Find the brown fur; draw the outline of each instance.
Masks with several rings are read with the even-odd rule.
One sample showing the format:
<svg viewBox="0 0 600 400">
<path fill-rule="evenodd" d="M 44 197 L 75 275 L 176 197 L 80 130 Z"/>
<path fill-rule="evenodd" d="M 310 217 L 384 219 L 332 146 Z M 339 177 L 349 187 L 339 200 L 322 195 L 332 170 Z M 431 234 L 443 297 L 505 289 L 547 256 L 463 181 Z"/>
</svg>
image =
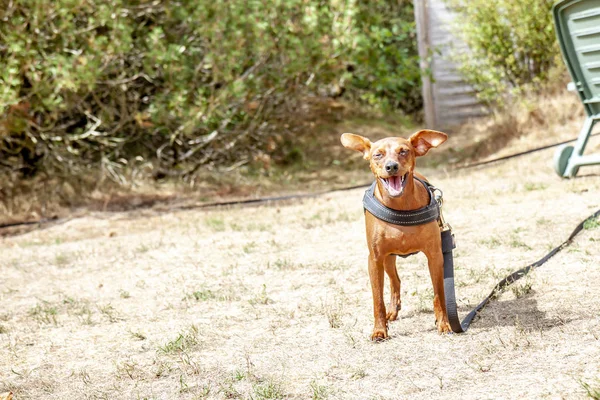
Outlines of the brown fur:
<svg viewBox="0 0 600 400">
<path fill-rule="evenodd" d="M 371 336 L 372 340 L 388 339 L 387 322 L 396 320 L 401 307 L 400 290 L 401 283 L 396 268 L 396 254 L 403 255 L 421 251 L 426 255 L 434 291 L 433 304 L 437 327 L 440 333 L 450 332 L 445 306 L 443 279 L 443 258 L 441 247 L 440 229 L 437 222 L 433 221 L 423 225 L 411 226 L 394 225 L 378 219 L 367 212 L 365 215 L 367 242 L 369 250 L 369 274 L 372 288 L 374 315 L 374 328 Z M 370 167 L 377 180 L 377 184 L 374 195 L 382 203 L 388 207 L 398 210 L 413 210 L 426 206 L 430 200 L 427 190 L 420 182 L 414 180 L 415 173 L 420 179 L 426 179 L 414 171 L 416 158 L 424 155 L 432 148 L 439 146 L 447 139 L 447 135 L 441 132 L 426 130 L 421 130 L 407 139 L 396 137 L 385 138 L 373 143 L 365 137 L 348 133 L 342 135 L 341 142 L 347 148 L 361 152 L 364 158 L 370 162 Z M 392 176 L 403 176 L 406 174 L 407 184 L 399 197 L 391 197 L 379 178 L 388 178 Z M 391 297 L 387 312 L 383 298 L 384 270 L 390 279 Z M 384 167 L 387 162 L 398 163 L 398 173 L 389 174 Z"/>
</svg>

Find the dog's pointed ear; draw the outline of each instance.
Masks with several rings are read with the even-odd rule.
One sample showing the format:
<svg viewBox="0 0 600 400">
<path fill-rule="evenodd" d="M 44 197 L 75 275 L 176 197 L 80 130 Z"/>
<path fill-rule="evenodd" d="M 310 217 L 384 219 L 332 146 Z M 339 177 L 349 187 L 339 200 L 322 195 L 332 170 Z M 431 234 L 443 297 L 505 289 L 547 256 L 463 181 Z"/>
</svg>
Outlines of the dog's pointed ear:
<svg viewBox="0 0 600 400">
<path fill-rule="evenodd" d="M 446 141 L 448 137 L 445 133 L 437 131 L 424 129 L 417 132 L 410 136 L 409 140 L 411 144 L 415 150 L 416 156 L 424 156 L 432 148 L 437 147 Z"/>
<path fill-rule="evenodd" d="M 368 138 L 358 135 L 350 133 L 344 133 L 341 137 L 341 142 L 344 147 L 363 153 L 363 158 L 369 161 L 370 155 L 370 151 L 372 143 Z"/>
</svg>

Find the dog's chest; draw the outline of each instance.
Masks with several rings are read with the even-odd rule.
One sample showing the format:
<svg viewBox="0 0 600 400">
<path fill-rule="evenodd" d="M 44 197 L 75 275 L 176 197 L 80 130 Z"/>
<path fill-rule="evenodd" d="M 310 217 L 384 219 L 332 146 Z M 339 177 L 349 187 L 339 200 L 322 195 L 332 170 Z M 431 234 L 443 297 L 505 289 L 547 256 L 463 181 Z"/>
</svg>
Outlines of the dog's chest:
<svg viewBox="0 0 600 400">
<path fill-rule="evenodd" d="M 405 254 L 415 252 L 427 246 L 426 239 L 429 236 L 423 232 L 429 230 L 427 225 L 413 226 L 401 226 L 389 224 L 378 221 L 372 226 L 373 230 L 368 235 L 371 239 L 371 244 L 380 252 L 386 253 Z"/>
</svg>

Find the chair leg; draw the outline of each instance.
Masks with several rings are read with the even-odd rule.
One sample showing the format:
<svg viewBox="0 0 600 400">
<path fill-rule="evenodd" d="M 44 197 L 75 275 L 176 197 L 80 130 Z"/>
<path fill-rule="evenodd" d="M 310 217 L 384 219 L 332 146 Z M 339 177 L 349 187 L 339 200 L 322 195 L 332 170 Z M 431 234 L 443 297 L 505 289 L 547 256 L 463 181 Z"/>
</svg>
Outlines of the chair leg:
<svg viewBox="0 0 600 400">
<path fill-rule="evenodd" d="M 596 120 L 592 118 L 588 117 L 586 120 L 578 137 L 578 139 L 574 147 L 574 154 L 579 155 L 577 156 L 582 156 L 585 148 L 587 144 L 591 132 L 595 124 Z"/>
<path fill-rule="evenodd" d="M 596 120 L 593 118 L 588 117 L 586 119 L 578 137 L 578 138 L 568 162 L 567 168 L 563 175 L 565 177 L 573 177 L 578 173 L 579 168 L 582 164 L 580 158 L 583 157 L 583 153 L 587 144 L 590 135 L 593 128 L 595 124 Z"/>
</svg>

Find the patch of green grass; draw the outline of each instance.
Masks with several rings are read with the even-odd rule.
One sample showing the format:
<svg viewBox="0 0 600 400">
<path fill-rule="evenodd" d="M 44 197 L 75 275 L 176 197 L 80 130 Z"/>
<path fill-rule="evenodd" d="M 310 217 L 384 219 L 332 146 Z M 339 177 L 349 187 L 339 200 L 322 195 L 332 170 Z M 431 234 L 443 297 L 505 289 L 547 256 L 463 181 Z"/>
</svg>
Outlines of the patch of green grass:
<svg viewBox="0 0 600 400">
<path fill-rule="evenodd" d="M 143 244 L 138 245 L 135 250 L 138 253 L 145 253 L 150 250 L 149 245 L 148 247 L 145 243 L 141 243 Z"/>
<path fill-rule="evenodd" d="M 147 338 L 148 337 L 144 334 L 138 331 L 130 331 L 131 336 L 137 340 L 146 340 Z"/>
<path fill-rule="evenodd" d="M 236 369 L 233 374 L 233 380 L 236 381 L 240 381 L 245 379 L 246 378 L 246 374 L 240 369 Z"/>
<path fill-rule="evenodd" d="M 471 282 L 474 284 L 478 283 L 482 281 L 482 279 L 486 278 L 489 267 L 484 270 L 483 271 L 478 269 L 471 269 L 467 270 L 468 278 L 473 281 Z M 459 285 L 460 287 L 460 282 Z"/>
<path fill-rule="evenodd" d="M 170 341 L 159 347 L 159 351 L 165 354 L 180 353 L 190 349 L 198 345 L 199 343 L 198 334 L 199 336 L 199 330 L 195 325 L 191 325 L 191 326 L 188 330 L 180 332 L 175 339 Z"/>
<path fill-rule="evenodd" d="M 229 379 L 227 379 L 227 380 L 219 384 L 219 392 L 221 392 L 226 399 L 230 399 L 241 398 L 241 394 L 237 391 L 233 385 L 233 382 Z M 252 396 L 251 399 L 253 399 Z"/>
<path fill-rule="evenodd" d="M 367 373 L 366 372 L 363 368 L 356 368 L 352 373 L 351 378 L 355 380 L 361 379 L 365 377 L 366 377 Z"/>
<path fill-rule="evenodd" d="M 74 311 L 74 313 L 78 318 L 83 325 L 92 325 L 93 323 L 92 316 L 92 312 L 88 305 L 84 304 Z"/>
<path fill-rule="evenodd" d="M 313 380 L 310 384 L 310 387 L 312 394 L 311 398 L 314 400 L 318 400 L 327 399 L 329 396 L 330 390 L 327 386 L 318 384 L 319 383 Z"/>
<path fill-rule="evenodd" d="M 55 260 L 54 261 L 55 265 L 59 267 L 63 267 L 69 265 L 71 261 L 69 256 L 67 254 L 63 253 L 60 253 L 55 256 Z"/>
<path fill-rule="evenodd" d="M 339 212 L 335 214 L 333 210 L 323 210 L 314 214 L 308 218 L 304 218 L 303 223 L 303 227 L 308 229 L 323 225 L 332 224 L 338 222 L 351 222 L 357 219 L 357 214 L 360 218 L 360 214 L 350 213 L 345 211 Z"/>
<path fill-rule="evenodd" d="M 156 369 L 154 373 L 155 378 L 159 378 L 169 373 L 173 370 L 172 364 L 170 362 L 159 360 L 155 360 L 156 365 Z"/>
<path fill-rule="evenodd" d="M 218 217 L 214 216 L 215 217 L 208 217 L 204 219 L 204 221 L 205 225 L 209 227 L 212 231 L 216 232 L 220 232 L 225 230 L 226 229 L 226 225 L 224 220 L 222 217 Z"/>
<path fill-rule="evenodd" d="M 583 228 L 587 230 L 596 229 L 599 227 L 600 227 L 600 218 L 595 218 L 597 219 L 589 219 L 584 222 L 584 224 Z"/>
<path fill-rule="evenodd" d="M 350 213 L 345 211 L 337 214 L 332 221 L 333 222 L 352 222 L 352 221 L 356 220 L 356 214 L 354 213 Z"/>
<path fill-rule="evenodd" d="M 180 384 L 180 388 L 179 392 L 182 393 L 190 392 L 189 391 L 190 389 L 185 378 L 183 374 L 180 374 L 179 379 Z"/>
<path fill-rule="evenodd" d="M 184 372 L 189 375 L 198 375 L 201 373 L 202 369 L 198 362 L 193 359 L 188 353 L 184 352 L 180 355 L 180 361 L 184 368 Z"/>
<path fill-rule="evenodd" d="M 310 221 L 321 221 L 323 218 L 322 212 L 320 211 L 312 215 L 307 219 Z"/>
<path fill-rule="evenodd" d="M 411 294 L 413 296 L 417 296 L 419 304 L 417 308 L 418 312 L 423 313 L 428 313 L 433 311 L 433 303 L 434 293 L 432 288 L 427 288 L 424 290 L 420 290 L 415 289 Z"/>
<path fill-rule="evenodd" d="M 281 386 L 281 385 L 271 380 L 253 385 L 253 394 L 252 399 L 260 400 L 277 399 L 284 399 L 285 395 Z"/>
<path fill-rule="evenodd" d="M 532 248 L 524 242 L 515 234 L 513 234 L 509 243 L 510 246 L 514 248 L 521 248 L 529 250 L 532 250 Z"/>
<path fill-rule="evenodd" d="M 0 334 L 4 334 L 8 332 L 8 328 L 5 326 L 1 324 L 0 325 Z"/>
<path fill-rule="evenodd" d="M 321 270 L 325 270 L 329 271 L 345 269 L 350 267 L 349 265 L 338 261 L 334 262 L 330 261 L 320 263 L 312 264 L 309 267 Z"/>
<path fill-rule="evenodd" d="M 512 284 L 510 288 L 515 297 L 518 298 L 522 297 L 530 293 L 532 289 L 533 282 L 530 274 L 529 274 Z"/>
<path fill-rule="evenodd" d="M 489 248 L 495 248 L 499 247 L 502 243 L 497 237 L 489 237 L 491 238 L 478 240 L 478 243 L 484 245 Z"/>
<path fill-rule="evenodd" d="M 216 294 L 212 291 L 208 289 L 203 289 L 201 290 L 195 291 L 187 296 L 187 298 L 192 299 L 194 299 L 198 301 L 205 301 L 212 300 L 217 298 Z"/>
<path fill-rule="evenodd" d="M 202 399 L 203 398 L 208 398 L 208 397 L 211 393 L 211 388 L 210 384 L 204 384 L 200 389 L 198 394 L 198 398 Z"/>
<path fill-rule="evenodd" d="M 244 231 L 248 232 L 257 231 L 262 232 L 269 231 L 270 229 L 270 225 L 263 223 L 252 222 L 245 224 L 234 223 L 236 222 L 230 224 L 230 228 L 234 231 L 238 231 L 239 232 Z"/>
<path fill-rule="evenodd" d="M 120 363 L 116 363 L 115 368 L 116 366 L 116 376 L 118 379 L 122 379 L 127 377 L 130 379 L 134 380 L 135 378 L 136 366 L 137 366 L 135 362 L 124 362 Z"/>
<path fill-rule="evenodd" d="M 298 263 L 294 263 L 294 262 L 286 258 L 282 259 L 277 259 L 272 265 L 278 269 L 281 270 L 295 270 L 299 269 L 303 267 L 303 264 Z"/>
<path fill-rule="evenodd" d="M 278 251 L 284 248 L 285 246 L 274 239 L 270 239 L 267 243 L 271 251 L 275 250 Z"/>
<path fill-rule="evenodd" d="M 208 301 L 212 300 L 221 301 L 230 301 L 239 300 L 239 297 L 232 290 L 228 291 L 224 290 L 220 290 L 216 291 L 204 288 L 193 292 L 186 295 L 185 299 L 200 301 Z"/>
<path fill-rule="evenodd" d="M 98 308 L 102 314 L 106 316 L 108 318 L 109 322 L 113 323 L 123 319 L 123 318 L 119 316 L 119 314 L 115 308 L 109 303 L 107 304 L 102 306 L 98 306 Z"/>
<path fill-rule="evenodd" d="M 536 224 L 540 226 L 546 226 L 550 224 L 551 224 L 552 221 L 550 219 L 543 217 L 540 218 L 536 220 Z"/>
<path fill-rule="evenodd" d="M 263 284 L 261 289 L 253 298 L 248 301 L 252 305 L 264 305 L 274 302 L 268 297 L 267 293 L 266 284 Z"/>
<path fill-rule="evenodd" d="M 56 306 L 50 304 L 49 302 L 43 301 L 42 304 L 39 304 L 32 308 L 29 313 L 33 318 L 39 322 L 47 324 L 52 324 L 57 325 L 57 320 L 58 310 Z"/>
<path fill-rule="evenodd" d="M 547 189 L 549 185 L 545 183 L 539 183 L 527 182 L 524 184 L 524 188 L 526 191 L 530 191 L 543 190 Z"/>
<path fill-rule="evenodd" d="M 493 267 L 488 269 L 489 271 L 487 275 L 492 277 L 495 282 L 504 278 L 513 272 L 509 267 L 506 267 L 500 268 Z"/>
<path fill-rule="evenodd" d="M 247 254 L 249 254 L 253 252 L 256 248 L 257 247 L 257 243 L 253 241 L 248 243 L 243 246 L 243 252 Z"/>
<path fill-rule="evenodd" d="M 230 264 L 222 269 L 221 274 L 224 276 L 228 276 L 235 272 L 235 271 L 238 267 L 238 264 Z"/>
<path fill-rule="evenodd" d="M 580 383 L 581 385 L 586 391 L 587 396 L 592 399 L 596 400 L 600 400 L 600 381 L 598 381 L 592 384 L 590 384 L 581 380 Z"/>
<path fill-rule="evenodd" d="M 72 297 L 66 296 L 62 299 L 62 304 L 66 307 L 66 311 L 71 315 L 75 315 L 79 319 L 82 324 L 87 325 L 93 325 L 92 316 L 92 312 L 89 306 L 89 302 L 85 300 L 78 300 Z"/>
</svg>

